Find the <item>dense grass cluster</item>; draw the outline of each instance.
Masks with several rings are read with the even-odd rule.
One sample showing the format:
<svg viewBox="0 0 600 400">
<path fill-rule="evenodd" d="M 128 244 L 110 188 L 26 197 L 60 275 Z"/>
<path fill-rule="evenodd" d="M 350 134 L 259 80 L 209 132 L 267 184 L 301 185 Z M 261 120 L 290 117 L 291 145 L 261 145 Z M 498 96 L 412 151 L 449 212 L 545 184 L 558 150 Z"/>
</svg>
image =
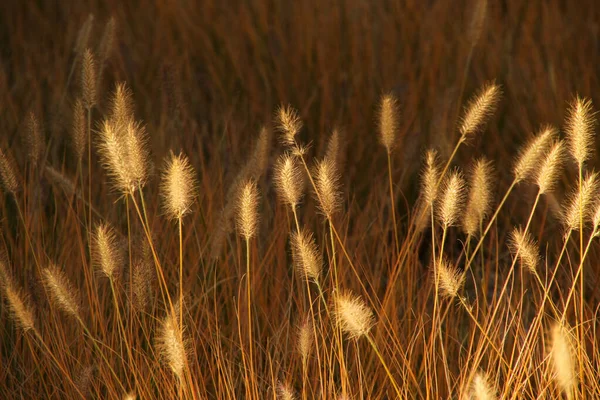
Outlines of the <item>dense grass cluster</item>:
<svg viewBox="0 0 600 400">
<path fill-rule="evenodd" d="M 1 221 L 0 248 L 0 398 L 236 399 L 454 398 L 459 399 L 600 398 L 600 361 L 597 248 L 600 235 L 600 176 L 594 171 L 597 121 L 593 101 L 572 89 L 567 105 L 553 107 L 564 119 L 530 118 L 515 99 L 514 76 L 484 73 L 497 79 L 472 87 L 471 63 L 499 11 L 479 0 L 468 4 L 463 35 L 466 64 L 457 69 L 452 105 L 441 106 L 449 122 L 431 124 L 437 135 L 415 146 L 408 137 L 418 130 L 420 101 L 409 102 L 396 87 L 360 99 L 372 118 L 352 113 L 351 101 L 340 96 L 339 114 L 333 114 L 336 91 L 327 92 L 329 71 L 319 47 L 314 62 L 323 68 L 314 93 L 282 94 L 277 69 L 264 60 L 256 62 L 276 100 L 257 99 L 253 104 L 234 98 L 234 93 L 252 93 L 253 79 L 245 80 L 242 89 L 219 77 L 222 61 L 243 78 L 244 60 L 237 60 L 235 34 L 219 36 L 220 22 L 216 18 L 202 40 L 222 41 L 205 67 L 215 84 L 207 93 L 182 95 L 184 81 L 169 67 L 164 69 L 162 98 L 145 97 L 137 51 L 132 47 L 130 19 L 86 17 L 70 38 L 71 56 L 47 95 L 54 105 L 22 111 L 15 100 L 7 101 L 6 127 L 17 126 L 0 146 Z M 259 44 L 266 12 L 260 1 L 234 5 L 254 16 L 246 27 Z M 514 124 L 513 109 L 528 128 L 516 145 L 502 138 L 500 126 Z M 298 19 L 306 12 L 335 19 L 335 5 L 325 10 L 292 6 Z M 340 21 L 352 21 L 360 7 L 345 1 Z M 201 100 L 205 114 L 194 116 L 183 100 Z M 240 104 L 263 123 L 240 120 Z M 173 46 L 186 43 L 188 30 L 172 34 Z M 366 15 L 394 15 L 396 4 L 389 10 L 370 8 Z M 400 9 L 419 16 L 419 5 L 409 2 Z M 179 65 L 184 76 L 195 63 L 191 56 Z M 205 13 L 219 16 L 218 5 L 206 2 Z M 119 67 L 137 64 L 131 80 Z M 186 27 L 186 9 L 172 8 Z M 282 51 L 266 34 L 271 53 Z M 428 11 L 443 12 L 444 1 Z M 228 93 L 230 105 L 218 109 Z M 358 80 L 348 90 L 362 90 Z M 370 134 L 352 133 L 361 126 Z M 381 17 L 382 30 L 390 20 Z"/>
</svg>

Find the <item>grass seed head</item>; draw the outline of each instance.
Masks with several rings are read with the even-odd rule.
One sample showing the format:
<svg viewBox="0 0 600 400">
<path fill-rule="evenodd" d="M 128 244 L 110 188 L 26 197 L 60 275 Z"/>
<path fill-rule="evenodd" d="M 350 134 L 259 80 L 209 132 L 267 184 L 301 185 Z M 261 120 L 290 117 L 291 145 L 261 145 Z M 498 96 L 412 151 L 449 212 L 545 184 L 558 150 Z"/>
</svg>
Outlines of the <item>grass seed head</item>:
<svg viewBox="0 0 600 400">
<path fill-rule="evenodd" d="M 389 153 L 391 153 L 394 147 L 398 129 L 398 122 L 397 118 L 398 112 L 398 103 L 396 98 L 391 94 L 385 94 L 382 99 L 379 110 L 378 120 L 379 126 L 379 134 L 381 142 Z"/>
<path fill-rule="evenodd" d="M 96 262 L 100 270 L 105 275 L 110 279 L 113 280 L 119 275 L 119 272 L 125 262 L 125 258 L 117 241 L 117 237 L 114 230 L 107 223 L 102 223 L 96 228 L 95 239 Z"/>
<path fill-rule="evenodd" d="M 82 99 L 78 98 L 73 105 L 72 126 L 72 145 L 74 153 L 78 162 L 81 162 L 86 149 L 88 136 L 87 135 L 87 125 L 84 105 Z"/>
<path fill-rule="evenodd" d="M 259 197 L 258 188 L 256 182 L 248 179 L 242 187 L 238 197 L 237 214 L 237 227 L 238 231 L 244 239 L 249 240 L 257 234 L 259 217 L 258 213 Z"/>
<path fill-rule="evenodd" d="M 195 176 L 195 172 L 188 159 L 184 154 L 175 155 L 174 153 L 170 153 L 163 173 L 161 185 L 161 192 L 163 199 L 163 206 L 167 214 L 173 219 L 180 219 L 186 214 L 190 212 L 196 196 L 197 188 L 197 184 Z"/>
<path fill-rule="evenodd" d="M 334 303 L 333 312 L 336 323 L 342 331 L 346 333 L 351 339 L 357 339 L 368 334 L 375 323 L 375 319 L 372 311 L 359 296 L 354 295 L 348 292 L 334 294 Z"/>
<path fill-rule="evenodd" d="M 43 155 L 45 142 L 43 136 L 42 129 L 38 120 L 34 112 L 30 111 L 27 116 L 26 123 L 27 130 L 26 141 L 28 149 L 28 156 L 29 160 L 34 167 L 38 165 Z"/>
<path fill-rule="evenodd" d="M 297 111 L 289 105 L 286 106 L 282 106 L 278 109 L 276 117 L 278 129 L 281 133 L 280 139 L 283 145 L 293 147 L 297 144 L 295 138 L 302 128 L 302 121 L 299 116 Z"/>
<path fill-rule="evenodd" d="M 291 237 L 292 253 L 294 264 L 302 277 L 306 277 L 318 283 L 323 263 L 323 257 L 317 246 L 314 236 L 310 232 L 303 228 L 300 232 L 294 232 Z"/>
<path fill-rule="evenodd" d="M 60 310 L 73 317 L 79 319 L 81 309 L 79 293 L 73 284 L 68 279 L 63 271 L 56 264 L 51 264 L 42 271 L 44 284 L 49 293 L 51 299 Z"/>
<path fill-rule="evenodd" d="M 334 161 L 330 159 L 326 158 L 320 161 L 317 161 L 314 171 L 314 179 L 317 192 L 316 196 L 319 204 L 319 208 L 328 219 L 331 219 L 335 212 L 339 210 L 342 202 L 340 188 L 340 177 Z"/>
<path fill-rule="evenodd" d="M 304 186 L 304 175 L 298 164 L 297 158 L 286 152 L 285 154 L 281 155 L 276 162 L 274 170 L 274 181 L 275 187 L 280 198 L 287 204 L 294 209 L 295 209 L 302 199 Z"/>
<path fill-rule="evenodd" d="M 96 94 L 96 63 L 93 54 L 90 49 L 86 49 L 83 55 L 82 65 L 81 80 L 82 99 L 84 107 L 89 110 L 95 106 L 97 101 Z"/>
<path fill-rule="evenodd" d="M 594 172 L 587 175 L 582 182 L 581 188 L 577 187 L 574 188 L 569 198 L 568 204 L 563 214 L 565 218 L 563 222 L 566 228 L 577 232 L 580 228 L 580 216 L 582 216 L 584 225 L 588 220 L 592 211 L 593 204 L 598 188 L 598 173 Z"/>
<path fill-rule="evenodd" d="M 560 173 L 560 168 L 564 158 L 564 141 L 557 141 L 552 146 L 546 155 L 544 160 L 538 171 L 536 179 L 540 194 L 543 194 L 553 190 Z"/>
<path fill-rule="evenodd" d="M 180 381 L 184 381 L 184 371 L 186 363 L 187 351 L 185 340 L 183 339 L 184 335 L 183 329 L 179 325 L 179 318 L 178 313 L 181 310 L 176 310 L 165 316 L 161 322 L 158 333 L 156 338 L 157 342 L 157 348 L 160 354 L 175 375 Z"/>
<path fill-rule="evenodd" d="M 443 227 L 447 227 L 455 225 L 459 219 L 463 207 L 464 193 L 464 189 L 465 183 L 462 174 L 458 171 L 453 171 L 446 179 L 438 207 L 438 218 Z"/>
<path fill-rule="evenodd" d="M 307 316 L 298 327 L 297 340 L 297 348 L 302 360 L 303 365 L 305 366 L 312 351 L 314 335 L 313 337 L 313 323 L 310 317 Z"/>
<path fill-rule="evenodd" d="M 575 389 L 577 381 L 575 362 L 573 355 L 573 343 L 574 339 L 566 326 L 556 322 L 551 328 L 550 337 L 551 342 L 550 347 L 551 358 L 554 369 L 554 378 L 562 392 L 566 394 L 569 398 Z"/>
<path fill-rule="evenodd" d="M 572 156 L 579 166 L 580 166 L 591 157 L 593 150 L 594 127 L 596 122 L 591 100 L 577 96 L 569 108 L 565 126 L 568 142 L 569 140 L 569 149 Z"/>
<path fill-rule="evenodd" d="M 437 267 L 438 278 L 440 290 L 442 295 L 449 298 L 455 298 L 458 296 L 461 289 L 464 284 L 465 277 L 455 266 L 451 265 L 446 258 L 442 258 L 442 260 L 437 263 L 438 269 Z"/>
<path fill-rule="evenodd" d="M 470 236 L 475 236 L 479 230 L 481 222 L 485 219 L 489 211 L 491 205 L 492 199 L 491 178 L 493 173 L 492 163 L 484 159 L 479 159 L 474 165 L 471 171 L 470 178 L 470 188 L 468 196 L 466 210 L 463 217 L 463 230 Z"/>
<path fill-rule="evenodd" d="M 284 400 L 295 400 L 296 396 L 293 389 L 289 384 L 281 382 L 279 382 L 277 386 L 277 399 Z"/>
<path fill-rule="evenodd" d="M 16 164 L 14 160 L 11 155 L 1 148 L 0 149 L 0 176 L 2 184 L 7 192 L 15 196 L 18 191 L 20 187 L 19 180 L 17 177 L 17 171 Z"/>
<path fill-rule="evenodd" d="M 465 141 L 470 135 L 474 134 L 481 129 L 487 120 L 494 112 L 501 95 L 501 91 L 499 86 L 492 82 L 483 86 L 479 93 L 470 101 L 461 120 L 459 129 L 461 136 L 460 140 Z"/>
<path fill-rule="evenodd" d="M 534 274 L 537 274 L 537 270 L 540 260 L 538 245 L 529 232 L 525 232 L 522 228 L 514 228 L 510 235 L 509 248 L 514 256 L 518 256 L 523 266 L 524 266 Z"/>
<path fill-rule="evenodd" d="M 557 134 L 556 128 L 549 126 L 544 126 L 536 136 L 532 138 L 520 153 L 513 167 L 513 172 L 516 182 L 520 182 L 530 177 L 530 175 L 539 164 L 541 158 L 544 154 L 549 146 L 552 140 Z"/>
<path fill-rule="evenodd" d="M 471 387 L 471 392 L 473 400 L 496 400 L 496 391 L 490 383 L 488 378 L 483 372 L 478 372 L 475 376 L 472 382 Z"/>
</svg>

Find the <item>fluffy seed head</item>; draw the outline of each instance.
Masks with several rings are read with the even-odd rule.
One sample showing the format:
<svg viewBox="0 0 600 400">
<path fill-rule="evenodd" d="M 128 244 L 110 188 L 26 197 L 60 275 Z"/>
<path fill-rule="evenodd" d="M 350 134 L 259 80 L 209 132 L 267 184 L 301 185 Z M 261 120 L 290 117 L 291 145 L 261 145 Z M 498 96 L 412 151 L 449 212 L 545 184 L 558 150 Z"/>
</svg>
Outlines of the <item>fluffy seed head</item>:
<svg viewBox="0 0 600 400">
<path fill-rule="evenodd" d="M 110 118 L 116 125 L 127 125 L 133 118 L 133 108 L 132 93 L 125 83 L 119 83 L 116 87 L 111 99 L 110 108 Z"/>
<path fill-rule="evenodd" d="M 339 184 L 340 177 L 338 173 L 337 168 L 333 160 L 326 158 L 320 161 L 317 161 L 314 171 L 314 177 L 317 193 L 317 199 L 319 203 L 319 208 L 329 220 L 335 212 L 339 210 L 341 203 L 340 182 Z"/>
<path fill-rule="evenodd" d="M 568 111 L 568 115 L 566 121 L 566 132 L 569 143 L 569 147 L 571 155 L 580 166 L 586 161 L 590 159 L 593 149 L 594 127 L 596 122 L 591 100 L 577 96 Z"/>
<path fill-rule="evenodd" d="M 179 321 L 178 310 L 170 313 L 164 317 L 160 325 L 157 337 L 157 348 L 160 354 L 177 378 L 181 381 L 184 379 L 184 370 L 186 362 L 187 354 L 186 344 L 183 338 L 184 333 L 182 328 L 179 325 Z"/>
<path fill-rule="evenodd" d="M 471 172 L 470 181 L 470 188 L 467 202 L 466 211 L 463 217 L 463 228 L 467 235 L 472 236 L 476 235 L 480 227 L 480 224 L 488 214 L 492 199 L 491 186 L 491 177 L 493 173 L 492 163 L 484 159 L 479 159 L 474 165 Z"/>
<path fill-rule="evenodd" d="M 109 57 L 114 45 L 115 34 L 116 30 L 116 22 L 114 17 L 111 17 L 106 24 L 100 43 L 98 47 L 98 52 L 99 58 L 101 63 L 104 64 Z"/>
<path fill-rule="evenodd" d="M 276 118 L 278 127 L 281 133 L 280 139 L 283 144 L 289 146 L 296 146 L 295 138 L 302 128 L 302 122 L 296 110 L 289 105 L 285 106 L 282 106 L 278 109 Z"/>
<path fill-rule="evenodd" d="M 184 154 L 175 155 L 171 153 L 167 161 L 166 167 L 163 173 L 161 185 L 161 191 L 164 201 L 164 209 L 171 218 L 176 219 L 180 219 L 191 210 L 197 191 L 197 185 L 195 176 L 195 172 L 188 159 Z"/>
<path fill-rule="evenodd" d="M 243 186 L 239 194 L 237 210 L 237 228 L 239 233 L 247 240 L 249 240 L 256 235 L 258 227 L 258 214 L 259 194 L 256 182 L 252 180 L 248 180 Z"/>
<path fill-rule="evenodd" d="M 294 232 L 291 238 L 293 262 L 299 273 L 303 276 L 318 282 L 320 277 L 323 260 L 322 255 L 318 248 L 313 235 L 305 229 L 303 229 L 298 232 Z"/>
<path fill-rule="evenodd" d="M 135 188 L 142 188 L 145 184 L 148 178 L 149 160 L 149 155 L 147 147 L 147 136 L 145 128 L 139 123 L 131 121 L 127 125 L 124 134 L 124 142 L 126 145 L 128 159 L 127 160 L 128 164 Z"/>
<path fill-rule="evenodd" d="M 425 167 L 422 176 L 422 187 L 421 191 L 425 202 L 430 208 L 433 205 L 437 197 L 438 189 L 439 169 L 437 163 L 437 152 L 431 148 L 425 155 Z"/>
<path fill-rule="evenodd" d="M 333 312 L 336 323 L 340 328 L 344 332 L 352 339 L 357 339 L 369 333 L 370 329 L 374 326 L 375 322 L 374 316 L 372 311 L 359 296 L 356 296 L 349 292 L 334 294 L 334 308 Z"/>
<path fill-rule="evenodd" d="M 298 327 L 297 340 L 297 344 L 298 352 L 301 357 L 303 365 L 306 365 L 308 358 L 312 352 L 313 340 L 313 325 L 312 321 L 310 317 L 306 317 Z"/>
<path fill-rule="evenodd" d="M 34 112 L 29 112 L 27 117 L 26 124 L 27 132 L 26 141 L 28 148 L 28 157 L 33 166 L 37 166 L 43 155 L 44 151 L 44 141 L 42 132 L 41 127 L 36 116 Z"/>
<path fill-rule="evenodd" d="M 78 292 L 75 288 L 69 281 L 64 273 L 59 267 L 54 264 L 51 264 L 43 270 L 43 281 L 50 296 L 58 308 L 67 314 L 79 319 L 81 309 Z"/>
<path fill-rule="evenodd" d="M 85 111 L 82 99 L 78 98 L 73 105 L 72 128 L 72 144 L 75 155 L 78 162 L 82 160 L 87 144 L 87 129 Z"/>
<path fill-rule="evenodd" d="M 533 238 L 529 232 L 524 232 L 524 230 L 520 228 L 514 228 L 510 235 L 509 247 L 514 257 L 518 256 L 522 264 L 535 275 L 537 273 L 537 269 L 540 259 L 537 242 Z"/>
<path fill-rule="evenodd" d="M 298 164 L 297 159 L 289 153 L 285 153 L 279 157 L 275 165 L 274 174 L 274 181 L 275 187 L 280 198 L 287 204 L 294 209 L 300 202 L 303 194 L 304 182 L 304 175 Z"/>
<path fill-rule="evenodd" d="M 16 171 L 17 171 L 15 162 L 11 155 L 7 153 L 0 147 L 0 176 L 2 184 L 7 192 L 11 193 L 14 196 L 19 189 L 19 182 Z"/>
<path fill-rule="evenodd" d="M 124 257 L 118 244 L 115 232 L 107 223 L 102 223 L 96 228 L 95 239 L 96 263 L 102 273 L 110 279 L 115 279 L 118 274 L 118 272 L 124 264 Z"/>
<path fill-rule="evenodd" d="M 449 298 L 456 298 L 464 283 L 465 277 L 458 269 L 450 264 L 447 259 L 443 258 L 437 264 L 438 268 L 437 269 L 439 285 L 442 295 Z"/>
<path fill-rule="evenodd" d="M 480 130 L 487 120 L 494 112 L 501 95 L 501 91 L 499 86 L 492 82 L 493 83 L 486 84 L 474 98 L 470 102 L 467 107 L 460 124 L 461 141 L 465 141 L 469 135 L 473 134 Z"/>
<path fill-rule="evenodd" d="M 137 400 L 137 396 L 135 392 L 134 391 L 127 393 L 123 398 L 123 400 Z"/>
<path fill-rule="evenodd" d="M 379 111 L 379 134 L 381 142 L 389 153 L 393 150 L 395 143 L 398 127 L 397 115 L 398 113 L 398 103 L 395 97 L 391 94 L 383 95 Z"/>
<path fill-rule="evenodd" d="M 482 372 L 478 372 L 475 376 L 472 382 L 471 389 L 471 395 L 474 400 L 496 400 L 496 391 L 490 383 L 486 375 Z"/>
<path fill-rule="evenodd" d="M 464 189 L 465 183 L 462 174 L 458 171 L 453 171 L 446 179 L 438 208 L 438 217 L 441 224 L 445 227 L 454 226 L 457 222 L 463 207 L 464 195 Z"/>
<path fill-rule="evenodd" d="M 513 172 L 515 177 L 515 181 L 519 182 L 525 180 L 538 165 L 541 158 L 550 144 L 552 139 L 556 136 L 557 132 L 556 128 L 549 126 L 544 126 L 534 138 L 532 138 L 521 152 L 517 159 L 513 168 Z"/>
<path fill-rule="evenodd" d="M 596 195 L 598 187 L 598 173 L 594 172 L 586 176 L 582 183 L 581 188 L 575 187 L 570 197 L 570 199 L 564 213 L 564 224 L 566 228 L 575 231 L 579 230 L 580 226 L 580 213 L 582 213 L 584 225 L 590 216 L 593 201 Z"/>
<path fill-rule="evenodd" d="M 330 136 L 328 140 L 326 149 L 325 158 L 330 160 L 339 168 L 337 169 L 342 169 L 345 161 L 345 156 L 344 152 L 346 143 L 344 139 L 343 131 L 338 128 L 335 128 Z"/>
<path fill-rule="evenodd" d="M 86 49 L 83 55 L 81 78 L 81 85 L 83 105 L 88 110 L 95 106 L 96 102 L 96 67 L 93 54 L 90 49 Z"/>
<path fill-rule="evenodd" d="M 277 386 L 277 398 L 281 400 L 295 400 L 296 398 L 293 388 L 288 384 L 287 383 L 279 382 Z"/>
<path fill-rule="evenodd" d="M 564 157 L 564 141 L 557 141 L 552 146 L 546 155 L 542 164 L 538 171 L 536 179 L 540 194 L 543 194 L 553 190 L 560 172 L 560 168 Z"/>
<path fill-rule="evenodd" d="M 14 320 L 24 331 L 35 330 L 35 319 L 33 309 L 29 303 L 27 297 L 22 294 L 18 289 L 8 271 L 8 264 L 2 251 L 0 254 L 0 287 L 4 290 L 5 294 L 11 314 Z"/>
<path fill-rule="evenodd" d="M 132 302 L 135 309 L 140 312 L 146 310 L 150 303 L 154 292 L 152 289 L 153 283 L 156 277 L 153 262 L 151 250 L 147 240 L 140 240 L 139 248 L 141 249 L 140 254 L 135 256 L 132 261 L 133 283 L 133 295 Z"/>
<path fill-rule="evenodd" d="M 575 370 L 575 363 L 573 355 L 573 340 L 572 335 L 567 328 L 559 323 L 555 323 L 551 330 L 550 337 L 551 341 L 550 348 L 551 357 L 555 373 L 554 378 L 562 391 L 569 396 L 572 394 L 577 382 Z"/>
<path fill-rule="evenodd" d="M 240 176 L 253 179 L 258 182 L 259 180 L 265 172 L 268 166 L 269 160 L 269 155 L 271 148 L 271 132 L 263 126 L 260 131 L 259 136 L 255 143 L 253 151 L 244 168 L 240 173 Z"/>
</svg>

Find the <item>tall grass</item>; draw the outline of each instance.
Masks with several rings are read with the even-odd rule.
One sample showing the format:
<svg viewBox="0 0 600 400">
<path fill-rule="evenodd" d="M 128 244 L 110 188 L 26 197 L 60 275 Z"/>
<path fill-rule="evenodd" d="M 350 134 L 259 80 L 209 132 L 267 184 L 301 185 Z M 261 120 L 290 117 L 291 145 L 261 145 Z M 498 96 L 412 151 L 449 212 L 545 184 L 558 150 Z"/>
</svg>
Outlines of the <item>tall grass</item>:
<svg viewBox="0 0 600 400">
<path fill-rule="evenodd" d="M 0 140 L 0 182 L 4 195 L 0 200 L 0 323 L 0 398 L 239 399 L 458 398 L 462 399 L 591 398 L 600 397 L 597 303 L 597 239 L 600 234 L 600 205 L 594 155 L 596 122 L 594 104 L 583 87 L 557 84 L 559 69 L 550 81 L 536 84 L 545 90 L 522 92 L 513 74 L 481 66 L 485 57 L 496 58 L 487 30 L 503 31 L 500 11 L 482 1 L 468 7 L 468 33 L 455 69 L 456 88 L 448 107 L 432 77 L 436 70 L 427 60 L 444 56 L 444 48 L 422 38 L 417 68 L 400 67 L 415 94 L 393 86 L 391 69 L 383 66 L 368 83 L 363 75 L 334 70 L 358 59 L 352 49 L 373 50 L 359 56 L 376 58 L 388 46 L 375 32 L 412 34 L 413 26 L 396 25 L 401 10 L 347 2 L 341 8 L 310 1 L 270 10 L 261 2 L 234 2 L 240 24 L 223 24 L 217 15 L 235 15 L 206 0 L 202 28 L 193 23 L 197 9 L 139 10 L 138 17 L 163 15 L 156 23 L 174 48 L 193 43 L 207 51 L 201 71 L 190 50 L 176 58 L 173 51 L 159 55 L 176 61 L 145 81 L 141 61 L 155 57 L 134 47 L 137 27 L 126 6 L 115 5 L 115 17 L 80 12 L 81 21 L 67 24 L 69 46 L 62 68 L 45 63 L 58 77 L 37 96 L 53 105 L 29 103 L 17 84 L 8 97 L 0 84 L 4 125 L 23 138 L 22 144 Z M 424 37 L 452 6 L 443 0 L 428 9 L 409 1 L 402 10 L 420 17 Z M 338 24 L 352 43 L 342 52 L 317 30 Z M 551 2 L 541 21 L 541 32 L 562 21 Z M 368 46 L 360 34 L 366 16 L 380 20 Z M 537 35 L 527 24 L 533 10 L 509 11 L 510 17 L 523 16 L 522 38 Z M 33 67 L 27 73 L 33 85 L 48 78 L 46 69 Z M 322 17 L 312 28 L 285 19 L 288 12 L 305 21 Z M 209 87 L 201 89 L 192 78 L 210 76 Z M 282 44 L 285 37 L 302 44 L 293 52 Z M 27 44 L 26 32 L 15 23 L 9 26 Z M 245 96 L 263 91 L 270 94 L 250 101 Z M 269 29 L 271 12 L 282 19 Z M 529 67 L 553 71 L 553 63 Z M 154 45 L 169 49 L 159 34 Z M 413 56 L 413 47 L 397 49 Z M 18 12 L 16 19 L 35 18 Z M 11 65 L 23 63 L 16 54 Z M 270 131 L 279 131 L 277 144 Z"/>
</svg>

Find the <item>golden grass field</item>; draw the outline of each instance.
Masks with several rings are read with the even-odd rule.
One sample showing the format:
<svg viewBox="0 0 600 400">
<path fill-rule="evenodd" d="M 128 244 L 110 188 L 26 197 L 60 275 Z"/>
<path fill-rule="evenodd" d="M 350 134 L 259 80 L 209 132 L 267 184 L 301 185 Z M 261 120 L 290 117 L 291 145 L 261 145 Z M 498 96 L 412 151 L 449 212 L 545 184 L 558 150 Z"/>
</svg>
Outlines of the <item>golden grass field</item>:
<svg viewBox="0 0 600 400">
<path fill-rule="evenodd" d="M 469 0 L 137 1 L 7 1 L 0 16 L 0 399 L 600 399 L 600 273 L 600 177 L 597 173 L 600 45 L 600 8 L 592 1 Z"/>
</svg>

